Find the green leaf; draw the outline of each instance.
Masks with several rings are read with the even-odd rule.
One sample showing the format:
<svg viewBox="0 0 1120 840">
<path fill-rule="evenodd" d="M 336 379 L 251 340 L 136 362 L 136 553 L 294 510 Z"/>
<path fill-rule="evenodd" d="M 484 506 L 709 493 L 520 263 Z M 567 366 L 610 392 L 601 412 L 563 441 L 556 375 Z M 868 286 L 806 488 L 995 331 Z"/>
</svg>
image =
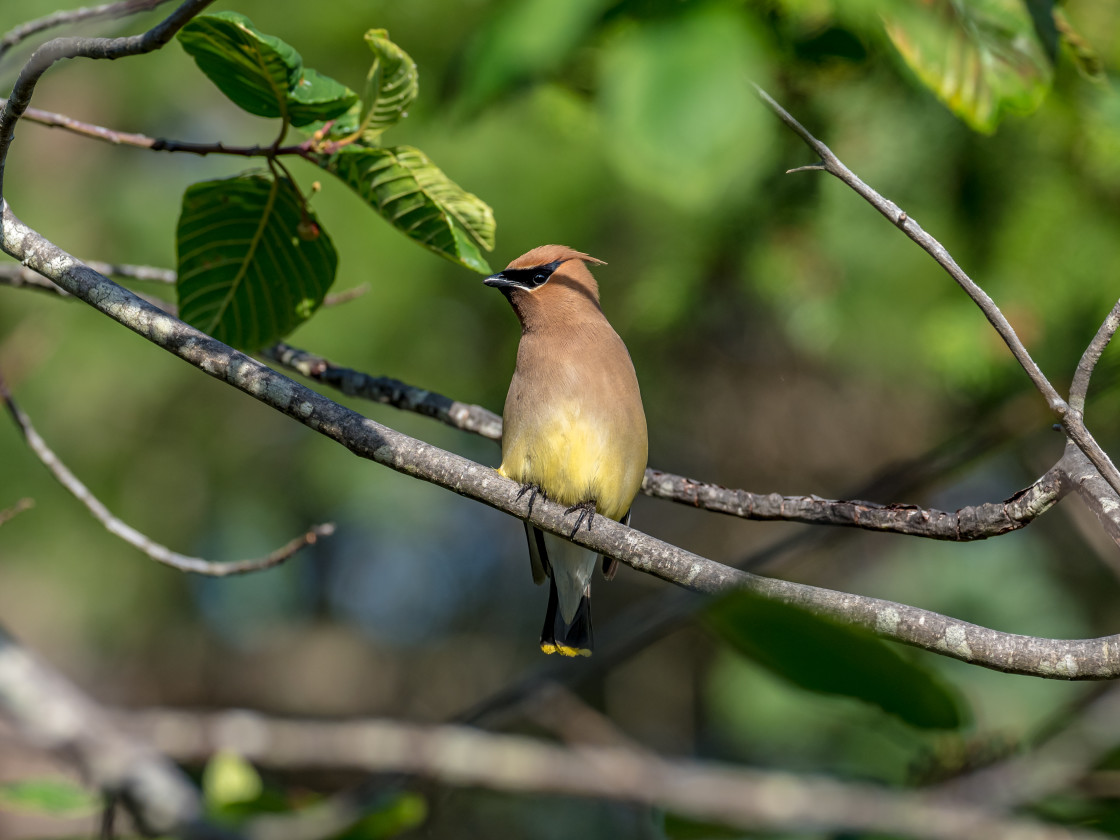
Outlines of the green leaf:
<svg viewBox="0 0 1120 840">
<path fill-rule="evenodd" d="M 730 5 L 680 4 L 682 12 L 669 20 L 660 19 L 638 26 L 621 25 L 602 50 L 599 107 L 603 119 L 602 136 L 613 164 L 628 181 L 685 210 L 707 212 L 718 202 L 743 193 L 767 168 L 774 125 L 766 120 L 748 92 L 748 79 L 765 84 L 766 68 L 762 44 L 749 17 Z"/>
<path fill-rule="evenodd" d="M 102 802 L 100 797 L 71 781 L 60 778 L 48 778 L 0 783 L 0 810 L 18 811 L 62 817 L 80 817 L 95 813 L 101 808 Z"/>
<path fill-rule="evenodd" d="M 334 119 L 346 113 L 359 102 L 357 94 L 344 85 L 310 68 L 304 68 L 298 81 L 290 92 L 288 99 L 288 109 L 291 123 L 295 126 L 304 126 L 314 122 Z"/>
<path fill-rule="evenodd" d="M 354 144 L 318 159 L 319 165 L 348 185 L 388 221 L 408 236 L 445 258 L 484 274 L 492 272 L 480 249 L 492 250 L 494 244 L 495 224 L 491 208 L 484 202 L 455 184 L 419 150 L 406 146 L 375 148 Z"/>
<path fill-rule="evenodd" d="M 229 751 L 219 751 L 212 756 L 205 766 L 202 776 L 202 785 L 204 796 L 208 805 L 213 808 L 220 808 L 235 804 L 251 802 L 259 798 L 263 790 L 262 780 L 253 766 L 239 755 Z"/>
<path fill-rule="evenodd" d="M 418 794 L 407 792 L 387 795 L 382 804 L 372 810 L 354 825 L 336 837 L 335 840 L 377 840 L 390 837 L 419 828 L 427 818 L 428 808 L 426 800 Z"/>
<path fill-rule="evenodd" d="M 470 47 L 463 63 L 463 90 L 459 102 L 469 113 L 506 93 L 514 85 L 535 79 L 558 70 L 582 41 L 587 31 L 611 1 L 607 0 L 523 0 L 521 2 L 504 4 L 489 19 Z"/>
<path fill-rule="evenodd" d="M 1032 113 L 1041 103 L 1052 84 L 1053 66 L 1026 4 L 1018 0 L 931 0 L 921 3 L 893 3 L 884 19 L 888 36 L 915 74 L 949 109 L 976 131 L 993 133 L 1004 115 Z"/>
<path fill-rule="evenodd" d="M 418 74 L 415 61 L 390 39 L 385 29 L 370 29 L 364 37 L 375 57 L 367 77 L 360 123 L 366 137 L 373 141 L 385 129 L 407 116 L 407 110 L 418 95 Z"/>
<path fill-rule="evenodd" d="M 179 317 L 226 343 L 250 351 L 275 342 L 308 318 L 318 308 L 334 278 L 338 258 L 331 242 L 309 210 L 304 215 L 299 194 L 287 177 L 277 180 L 263 173 L 194 184 L 184 194 L 177 235 Z"/>
<path fill-rule="evenodd" d="M 706 623 L 738 652 L 794 684 L 811 691 L 856 698 L 872 704 L 916 727 L 945 729 L 961 726 L 962 712 L 955 692 L 935 675 L 906 658 L 888 644 L 863 631 L 747 591 L 739 591 L 719 600 L 705 614 Z"/>
<path fill-rule="evenodd" d="M 296 50 L 278 38 L 260 33 L 246 16 L 233 12 L 220 12 L 215 14 L 196 17 L 182 28 L 177 37 L 184 48 L 195 60 L 199 67 L 224 94 L 242 109 L 258 116 L 277 118 L 286 116 L 289 94 L 300 78 L 302 59 Z"/>
</svg>

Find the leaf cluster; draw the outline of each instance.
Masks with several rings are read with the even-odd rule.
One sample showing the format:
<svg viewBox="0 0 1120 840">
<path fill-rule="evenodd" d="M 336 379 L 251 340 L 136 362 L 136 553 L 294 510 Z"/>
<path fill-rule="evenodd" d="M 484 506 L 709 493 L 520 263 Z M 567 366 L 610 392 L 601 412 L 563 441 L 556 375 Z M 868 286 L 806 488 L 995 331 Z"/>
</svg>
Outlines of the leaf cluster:
<svg viewBox="0 0 1120 840">
<path fill-rule="evenodd" d="M 307 320 L 319 308 L 335 277 L 338 257 L 330 238 L 291 175 L 280 162 L 280 144 L 291 125 L 311 135 L 296 151 L 305 159 L 343 182 L 365 200 L 371 209 L 412 240 L 447 259 L 484 274 L 491 270 L 483 254 L 494 247 L 495 224 L 492 210 L 485 202 L 458 186 L 424 152 L 409 146 L 381 146 L 382 134 L 405 117 L 419 90 L 417 65 L 382 29 L 369 30 L 364 37 L 374 57 L 361 97 L 345 85 L 304 65 L 300 53 L 279 38 L 259 32 L 248 18 L 232 11 L 197 17 L 181 30 L 177 39 L 207 77 L 238 107 L 254 115 L 282 121 L 277 140 L 265 153 L 268 169 L 193 185 L 184 195 L 177 236 L 179 305 L 181 318 L 233 346 L 252 351 L 275 342 Z"/>
</svg>

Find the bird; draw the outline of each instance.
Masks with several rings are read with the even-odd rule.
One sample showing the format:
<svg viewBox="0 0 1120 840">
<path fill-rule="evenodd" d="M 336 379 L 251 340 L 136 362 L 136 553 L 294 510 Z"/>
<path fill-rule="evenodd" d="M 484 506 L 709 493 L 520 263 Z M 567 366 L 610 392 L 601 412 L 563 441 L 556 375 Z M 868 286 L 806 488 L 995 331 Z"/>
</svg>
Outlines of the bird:
<svg viewBox="0 0 1120 840">
<path fill-rule="evenodd" d="M 585 523 L 589 531 L 596 515 L 629 524 L 631 506 L 643 480 L 648 454 L 647 424 L 635 370 L 627 348 L 601 310 L 597 283 L 587 266 L 606 263 L 564 245 L 545 245 L 532 249 L 482 282 L 503 292 L 520 322 L 521 332 L 514 371 L 503 411 L 502 461 L 498 473 L 523 485 L 520 497 L 529 492 L 528 514 L 538 494 L 568 507 L 567 514 L 577 514 L 571 536 Z M 525 522 L 533 580 L 538 584 L 549 581 L 549 599 L 539 645 L 545 653 L 572 657 L 592 655 L 593 639 L 590 606 L 590 582 L 598 564 L 608 580 L 617 572 L 617 562 Z"/>
</svg>

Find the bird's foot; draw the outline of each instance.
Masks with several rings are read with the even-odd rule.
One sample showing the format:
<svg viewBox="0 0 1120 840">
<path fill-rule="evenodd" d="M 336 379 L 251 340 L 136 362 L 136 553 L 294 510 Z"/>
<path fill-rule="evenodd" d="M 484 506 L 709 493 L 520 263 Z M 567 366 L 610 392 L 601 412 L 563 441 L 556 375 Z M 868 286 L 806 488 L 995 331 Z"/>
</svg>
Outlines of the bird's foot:
<svg viewBox="0 0 1120 840">
<path fill-rule="evenodd" d="M 533 505 L 538 495 L 543 498 L 547 498 L 543 490 L 537 484 L 524 484 L 514 500 L 520 500 L 526 493 L 530 494 L 528 503 L 528 507 L 526 516 L 531 517 Z"/>
<path fill-rule="evenodd" d="M 569 536 L 574 537 L 585 520 L 587 521 L 587 530 L 591 531 L 596 511 L 596 502 L 593 500 L 587 500 L 574 505 L 570 507 L 565 511 L 565 515 L 579 511 L 579 515 Z"/>
</svg>

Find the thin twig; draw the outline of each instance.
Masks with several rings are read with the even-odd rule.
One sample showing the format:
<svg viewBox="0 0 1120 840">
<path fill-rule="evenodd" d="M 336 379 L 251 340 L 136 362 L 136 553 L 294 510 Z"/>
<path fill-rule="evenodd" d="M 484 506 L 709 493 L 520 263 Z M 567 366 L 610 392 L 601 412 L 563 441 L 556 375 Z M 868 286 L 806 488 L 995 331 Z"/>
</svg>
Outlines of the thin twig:
<svg viewBox="0 0 1120 840">
<path fill-rule="evenodd" d="M 845 183 L 929 254 L 961 287 L 978 306 L 1003 340 L 1058 419 L 1066 433 L 1082 450 L 1113 489 L 1120 494 L 1120 471 L 1084 426 L 1081 410 L 1064 400 L 1034 361 L 1006 318 L 987 293 L 976 284 L 959 266 L 944 246 L 894 203 L 877 192 L 847 168 L 827 146 L 813 135 L 764 91 L 756 85 L 756 90 L 766 105 L 820 157 L 820 163 L 790 171 L 823 170 Z"/>
<path fill-rule="evenodd" d="M 26 497 L 17 501 L 16 504 L 8 508 L 0 510 L 0 527 L 16 516 L 34 507 L 34 500 Z"/>
<path fill-rule="evenodd" d="M 398 772 L 456 786 L 481 787 L 505 792 L 579 796 L 640 804 L 749 831 L 843 834 L 869 833 L 939 840 L 1016 840 L 1099 836 L 1078 830 L 988 811 L 982 804 L 960 803 L 916 792 L 786 773 L 747 769 L 723 763 L 669 758 L 623 746 L 581 746 L 573 750 L 522 736 L 495 734 L 455 725 L 426 726 L 376 719 L 336 722 L 274 718 L 251 712 L 203 713 L 151 710 L 125 713 L 116 720 L 151 739 L 157 748 L 181 760 L 200 762 L 219 750 L 229 750 L 265 767 L 291 769 L 331 768 L 383 773 Z M 255 837 L 251 822 L 246 833 Z"/>
<path fill-rule="evenodd" d="M 220 155 L 243 157 L 311 156 L 307 143 L 287 146 L 277 146 L 273 145 L 231 146 L 218 142 L 209 143 L 173 140 L 166 138 L 155 138 L 140 133 L 124 132 L 77 120 L 66 115 L 27 107 L 22 118 L 30 122 L 48 127 L 59 128 L 75 134 L 114 144 L 165 152 L 194 154 L 199 156 Z M 0 108 L 5 101 L 0 97 Z"/>
<path fill-rule="evenodd" d="M 21 24 L 13 28 L 0 39 L 0 59 L 10 49 L 30 36 L 49 29 L 95 19 L 111 17 L 121 17 L 153 9 L 169 0 L 122 0 L 116 2 L 70 10 L 57 11 L 44 17 Z"/>
<path fill-rule="evenodd" d="M 26 415 L 13 399 L 2 376 L 0 376 L 0 396 L 31 449 L 65 489 L 86 507 L 90 512 L 108 531 L 136 548 L 154 560 L 182 571 L 217 577 L 250 573 L 270 568 L 286 561 L 301 549 L 334 532 L 335 527 L 332 522 L 314 526 L 305 533 L 265 557 L 238 561 L 216 562 L 177 553 L 158 543 L 114 516 L 102 502 L 67 468 L 39 435 Z"/>
<path fill-rule="evenodd" d="M 1084 412 L 1090 377 L 1105 349 L 1120 325 L 1120 301 L 1118 301 L 1104 321 L 1093 339 L 1086 348 L 1076 369 L 1070 388 L 1070 405 L 1077 411 Z"/>
</svg>

